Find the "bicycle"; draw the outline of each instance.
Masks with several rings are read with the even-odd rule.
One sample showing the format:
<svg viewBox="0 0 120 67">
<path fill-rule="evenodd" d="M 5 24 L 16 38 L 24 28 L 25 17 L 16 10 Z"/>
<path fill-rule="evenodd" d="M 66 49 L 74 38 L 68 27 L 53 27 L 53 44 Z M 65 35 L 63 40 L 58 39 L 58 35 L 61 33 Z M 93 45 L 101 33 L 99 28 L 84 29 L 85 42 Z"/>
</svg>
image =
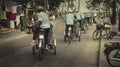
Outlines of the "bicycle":
<svg viewBox="0 0 120 67">
<path fill-rule="evenodd" d="M 97 25 L 96 26 L 96 31 L 95 29 L 92 35 L 92 39 L 94 40 L 98 40 L 100 37 L 100 31 L 102 34 L 102 38 L 107 39 L 107 40 L 110 39 L 111 31 L 111 26 L 108 26 L 99 24 Z"/>
<path fill-rule="evenodd" d="M 79 43 L 81 39 L 81 31 L 79 30 L 81 30 L 79 26 L 80 25 L 78 21 L 75 21 L 74 23 L 73 32 L 75 37 L 78 38 Z"/>
<path fill-rule="evenodd" d="M 44 29 L 40 29 L 40 31 L 38 35 L 37 41 L 37 45 L 33 46 L 32 53 L 33 51 L 33 56 L 35 55 L 36 47 L 38 50 L 38 56 L 39 60 L 42 60 L 45 49 L 45 45 L 44 41 L 45 31 Z M 52 32 L 50 32 L 48 38 L 49 42 L 48 47 L 49 45 L 49 49 L 53 49 L 53 55 L 56 55 L 56 39 Z"/>
</svg>

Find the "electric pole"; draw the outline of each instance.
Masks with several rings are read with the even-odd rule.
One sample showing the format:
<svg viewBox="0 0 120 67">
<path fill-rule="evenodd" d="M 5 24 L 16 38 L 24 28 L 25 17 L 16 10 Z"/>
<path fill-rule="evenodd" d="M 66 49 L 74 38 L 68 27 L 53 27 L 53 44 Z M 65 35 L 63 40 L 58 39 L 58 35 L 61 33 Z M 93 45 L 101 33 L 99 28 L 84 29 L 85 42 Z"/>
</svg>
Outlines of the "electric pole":
<svg viewBox="0 0 120 67">
<path fill-rule="evenodd" d="M 78 0 L 78 11 L 80 11 L 80 0 Z"/>
</svg>

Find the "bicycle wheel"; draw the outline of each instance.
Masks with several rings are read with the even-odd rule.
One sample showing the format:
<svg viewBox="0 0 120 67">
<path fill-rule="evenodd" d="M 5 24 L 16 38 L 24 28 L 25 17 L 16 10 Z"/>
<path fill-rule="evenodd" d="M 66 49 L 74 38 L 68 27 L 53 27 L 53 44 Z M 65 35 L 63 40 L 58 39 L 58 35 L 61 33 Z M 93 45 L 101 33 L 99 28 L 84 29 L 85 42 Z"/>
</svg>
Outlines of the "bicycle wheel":
<svg viewBox="0 0 120 67">
<path fill-rule="evenodd" d="M 81 40 L 81 31 L 79 31 L 78 36 L 79 43 Z"/>
<path fill-rule="evenodd" d="M 42 60 L 42 56 L 43 52 L 42 54 L 43 50 L 42 48 L 39 48 L 39 56 L 38 54 L 39 60 Z"/>
<path fill-rule="evenodd" d="M 43 40 L 41 40 L 38 42 L 41 43 L 41 47 L 39 43 L 39 54 L 38 53 L 39 60 L 43 60 L 42 59 L 44 52 L 44 44 Z"/>
<path fill-rule="evenodd" d="M 113 39 L 112 38 L 117 35 L 117 32 L 112 32 L 111 30 L 109 37 L 109 39 Z"/>
<path fill-rule="evenodd" d="M 116 54 L 116 51 L 117 53 L 119 49 L 112 49 L 106 57 L 106 59 L 108 63 L 111 67 L 120 67 L 120 54 Z"/>
<path fill-rule="evenodd" d="M 102 33 L 102 37 L 105 39 L 109 39 L 111 33 L 109 29 L 105 29 L 107 30 L 103 30 Z"/>
<path fill-rule="evenodd" d="M 32 47 L 32 53 L 34 57 L 35 54 L 35 46 Z"/>
<path fill-rule="evenodd" d="M 68 43 L 71 44 L 71 38 L 72 37 L 68 36 Z"/>
<path fill-rule="evenodd" d="M 103 30 L 102 33 L 102 37 L 105 39 L 107 39 L 107 30 Z"/>
<path fill-rule="evenodd" d="M 56 55 L 56 39 L 55 36 L 53 42 L 54 46 L 53 44 L 54 52 L 53 54 Z"/>
<path fill-rule="evenodd" d="M 92 39 L 94 40 L 98 40 L 100 36 L 100 31 L 99 30 L 95 30 L 92 35 Z"/>
</svg>

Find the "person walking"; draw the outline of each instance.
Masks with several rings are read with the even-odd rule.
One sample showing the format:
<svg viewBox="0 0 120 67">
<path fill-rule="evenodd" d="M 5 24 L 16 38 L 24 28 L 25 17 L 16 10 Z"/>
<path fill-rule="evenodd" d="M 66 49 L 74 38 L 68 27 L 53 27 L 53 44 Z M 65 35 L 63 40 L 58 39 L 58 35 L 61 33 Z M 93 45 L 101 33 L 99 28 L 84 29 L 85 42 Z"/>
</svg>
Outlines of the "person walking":
<svg viewBox="0 0 120 67">
<path fill-rule="evenodd" d="M 20 14 L 20 19 L 21 31 L 24 31 L 24 15 L 22 10 Z"/>
</svg>

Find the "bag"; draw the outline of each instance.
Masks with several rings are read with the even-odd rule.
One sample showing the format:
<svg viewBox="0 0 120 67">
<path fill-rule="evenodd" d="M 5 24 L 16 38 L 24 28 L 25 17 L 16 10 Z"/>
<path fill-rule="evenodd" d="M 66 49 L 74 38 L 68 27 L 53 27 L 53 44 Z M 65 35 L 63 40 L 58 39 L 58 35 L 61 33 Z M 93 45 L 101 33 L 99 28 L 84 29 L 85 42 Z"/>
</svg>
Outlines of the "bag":
<svg viewBox="0 0 120 67">
<path fill-rule="evenodd" d="M 102 25 L 101 24 L 97 24 L 96 27 L 97 30 L 101 30 L 102 29 Z"/>
<path fill-rule="evenodd" d="M 107 24 L 105 24 L 105 28 L 111 28 L 111 25 Z"/>
<path fill-rule="evenodd" d="M 74 19 L 77 19 L 76 15 L 74 15 Z"/>
</svg>

